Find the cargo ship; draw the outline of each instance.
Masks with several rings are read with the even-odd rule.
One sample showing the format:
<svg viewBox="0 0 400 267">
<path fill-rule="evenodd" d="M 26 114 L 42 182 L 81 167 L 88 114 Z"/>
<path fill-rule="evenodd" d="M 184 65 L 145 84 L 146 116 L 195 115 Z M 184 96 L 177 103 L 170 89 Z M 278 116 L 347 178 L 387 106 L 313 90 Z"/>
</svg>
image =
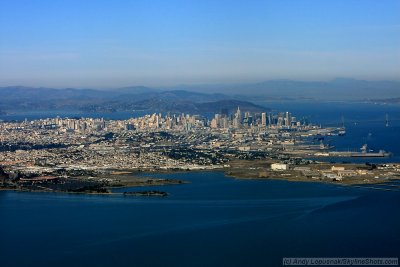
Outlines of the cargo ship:
<svg viewBox="0 0 400 267">
<path fill-rule="evenodd" d="M 367 144 L 364 144 L 361 148 L 361 152 L 357 153 L 353 153 L 352 152 L 351 157 L 389 157 L 390 155 L 391 154 L 383 150 L 379 150 L 379 152 L 368 152 L 367 148 Z"/>
<path fill-rule="evenodd" d="M 344 157 L 390 157 L 391 155 L 392 154 L 383 150 L 379 150 L 379 152 L 369 152 L 365 143 L 361 148 L 361 152 L 355 152 L 345 151 L 341 152 L 339 151 L 335 151 L 329 152 L 329 156 Z"/>
</svg>

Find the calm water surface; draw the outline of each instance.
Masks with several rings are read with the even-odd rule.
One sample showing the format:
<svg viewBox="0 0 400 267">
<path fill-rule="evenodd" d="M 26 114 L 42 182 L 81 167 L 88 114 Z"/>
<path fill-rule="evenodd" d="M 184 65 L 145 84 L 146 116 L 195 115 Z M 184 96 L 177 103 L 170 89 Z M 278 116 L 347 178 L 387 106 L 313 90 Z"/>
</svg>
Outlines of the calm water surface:
<svg viewBox="0 0 400 267">
<path fill-rule="evenodd" d="M 3 266 L 279 266 L 283 257 L 320 257 L 368 256 L 385 257 L 400 256 L 400 228 L 399 191 L 388 191 L 313 183 L 304 183 L 273 180 L 235 180 L 217 172 L 185 173 L 154 176 L 187 180 L 189 184 L 155 187 L 171 194 L 165 198 L 154 197 L 150 198 L 136 197 L 0 192 L 0 253 Z"/>
</svg>

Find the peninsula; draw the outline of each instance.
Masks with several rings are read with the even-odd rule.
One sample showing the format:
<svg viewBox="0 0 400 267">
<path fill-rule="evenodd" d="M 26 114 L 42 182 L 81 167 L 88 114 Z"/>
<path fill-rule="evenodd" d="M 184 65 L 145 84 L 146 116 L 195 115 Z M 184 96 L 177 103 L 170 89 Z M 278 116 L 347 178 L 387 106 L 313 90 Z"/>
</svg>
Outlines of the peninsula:
<svg viewBox="0 0 400 267">
<path fill-rule="evenodd" d="M 330 157 L 385 157 L 391 155 L 386 152 L 345 152 L 332 151 L 332 147 L 322 143 L 323 137 L 345 135 L 344 127 L 322 127 L 297 118 L 289 112 L 242 112 L 239 106 L 235 113 L 231 114 L 225 109 L 211 117 L 196 115 L 167 113 L 167 114 L 156 113 L 126 120 L 109 120 L 89 118 L 54 118 L 5 122 L 0 122 L 0 185 L 3 189 L 81 193 L 109 193 L 112 187 L 180 184 L 185 181 L 144 177 L 135 174 L 144 172 L 153 173 L 162 172 L 218 170 L 237 178 L 268 179 L 282 179 L 294 181 L 317 181 L 348 184 L 382 183 L 391 179 L 400 179 L 400 164 L 355 164 L 351 163 L 335 164 L 325 162 L 319 158 Z"/>
</svg>

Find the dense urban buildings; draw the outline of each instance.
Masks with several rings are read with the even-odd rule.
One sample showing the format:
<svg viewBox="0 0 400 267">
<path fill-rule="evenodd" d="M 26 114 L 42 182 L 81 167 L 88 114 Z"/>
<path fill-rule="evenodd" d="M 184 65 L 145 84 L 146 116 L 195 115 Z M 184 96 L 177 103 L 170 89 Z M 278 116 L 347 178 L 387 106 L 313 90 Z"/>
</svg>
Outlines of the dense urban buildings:
<svg viewBox="0 0 400 267">
<path fill-rule="evenodd" d="M 180 114 L 152 114 L 126 120 L 109 120 L 89 118 L 53 118 L 16 122 L 0 122 L 0 165 L 10 179 L 2 185 L 22 186 L 42 184 L 40 189 L 47 188 L 44 184 L 52 184 L 59 180 L 69 182 L 76 178 L 108 181 L 113 174 L 123 171 L 157 171 L 222 169 L 234 176 L 243 177 L 309 179 L 327 179 L 333 181 L 341 181 L 345 178 L 361 176 L 364 182 L 371 182 L 367 178 L 376 177 L 384 179 L 382 172 L 370 166 L 362 167 L 355 165 L 337 168 L 329 164 L 315 163 L 314 158 L 330 156 L 385 156 L 386 153 L 348 152 L 330 151 L 330 147 L 322 142 L 324 136 L 338 135 L 345 130 L 341 128 L 324 128 L 311 124 L 304 120 L 298 121 L 290 112 L 278 113 L 267 112 L 258 113 L 242 112 L 239 106 L 234 114 L 228 114 L 224 111 L 209 118 L 200 115 Z M 387 170 L 398 172 L 399 166 L 383 166 Z M 360 182 L 359 179 L 348 180 L 348 183 Z"/>
</svg>

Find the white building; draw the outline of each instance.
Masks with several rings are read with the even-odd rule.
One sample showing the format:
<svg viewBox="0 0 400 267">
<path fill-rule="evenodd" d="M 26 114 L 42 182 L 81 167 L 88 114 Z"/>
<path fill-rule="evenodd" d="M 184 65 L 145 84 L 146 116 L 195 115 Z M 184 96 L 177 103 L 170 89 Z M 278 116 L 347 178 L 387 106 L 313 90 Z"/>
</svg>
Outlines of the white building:
<svg viewBox="0 0 400 267">
<path fill-rule="evenodd" d="M 289 165 L 288 164 L 278 163 L 274 163 L 272 164 L 271 165 L 271 169 L 274 170 L 287 170 L 289 169 Z"/>
<path fill-rule="evenodd" d="M 262 126 L 266 126 L 266 120 L 267 122 L 266 117 L 266 113 L 262 113 L 261 116 L 262 114 L 261 122 Z"/>
<path fill-rule="evenodd" d="M 344 171 L 345 169 L 345 167 L 341 166 L 332 166 L 331 169 L 331 171 Z"/>
</svg>

